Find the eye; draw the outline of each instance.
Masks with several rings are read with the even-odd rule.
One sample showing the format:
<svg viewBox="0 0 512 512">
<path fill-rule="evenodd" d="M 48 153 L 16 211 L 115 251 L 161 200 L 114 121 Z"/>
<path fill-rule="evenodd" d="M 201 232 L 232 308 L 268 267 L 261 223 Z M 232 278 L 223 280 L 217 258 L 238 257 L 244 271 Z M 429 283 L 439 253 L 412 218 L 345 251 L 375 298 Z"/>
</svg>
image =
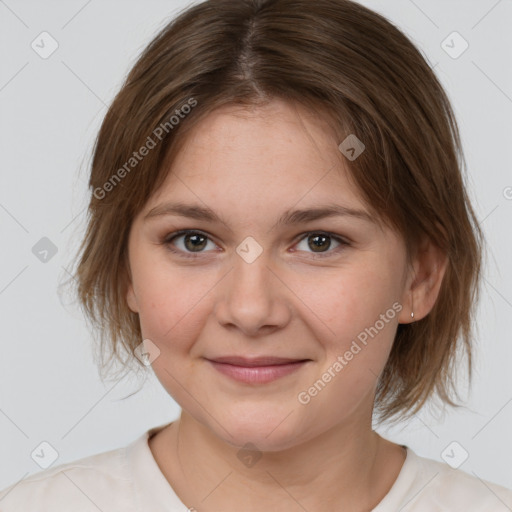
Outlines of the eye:
<svg viewBox="0 0 512 512">
<path fill-rule="evenodd" d="M 209 241 L 211 245 L 210 249 L 216 249 L 216 244 L 205 233 L 195 230 L 181 230 L 165 237 L 162 243 L 171 251 L 187 258 L 198 258 L 202 253 L 209 252 L 207 249 Z M 310 252 L 313 258 L 318 258 L 327 257 L 338 253 L 351 244 L 339 236 L 326 232 L 309 232 L 304 234 L 297 245 L 299 251 Z M 331 240 L 334 240 L 337 245 L 333 250 L 329 250 L 332 244 Z M 305 244 L 305 248 L 300 248 L 301 243 Z"/>
<path fill-rule="evenodd" d="M 210 241 L 215 249 L 215 244 L 211 241 L 207 235 L 199 231 L 189 230 L 181 230 L 165 238 L 163 242 L 172 252 L 179 253 L 185 257 L 196 257 L 195 253 L 206 252 L 202 250 L 207 246 L 208 241 Z M 176 244 L 175 241 L 181 239 L 182 239 L 182 244 Z M 177 245 L 177 250 L 173 247 Z"/>
<path fill-rule="evenodd" d="M 313 257 L 324 257 L 324 253 L 327 256 L 337 253 L 349 244 L 340 237 L 331 233 L 321 232 L 309 232 L 303 237 L 297 247 L 299 247 L 301 243 L 305 242 L 306 251 L 307 253 L 309 248 L 313 253 Z M 332 245 L 331 240 L 333 240 L 339 245 L 333 250 L 329 251 Z M 298 250 L 304 250 L 303 248 Z"/>
</svg>

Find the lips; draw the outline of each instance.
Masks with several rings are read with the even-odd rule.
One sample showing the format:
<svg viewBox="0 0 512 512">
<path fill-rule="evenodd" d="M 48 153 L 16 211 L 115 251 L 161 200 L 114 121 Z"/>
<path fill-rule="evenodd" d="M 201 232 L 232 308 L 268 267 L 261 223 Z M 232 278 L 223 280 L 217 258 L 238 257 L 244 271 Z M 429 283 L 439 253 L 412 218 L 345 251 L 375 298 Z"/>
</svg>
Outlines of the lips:
<svg viewBox="0 0 512 512">
<path fill-rule="evenodd" d="M 272 366 L 284 364 L 295 363 L 306 360 L 304 359 L 297 359 L 268 356 L 262 356 L 253 358 L 249 358 L 238 356 L 227 356 L 225 357 L 216 357 L 210 361 L 221 363 L 229 364 L 237 366 L 249 367 L 268 366 Z"/>
<path fill-rule="evenodd" d="M 291 374 L 305 366 L 311 360 L 305 359 L 295 359 L 270 356 L 263 356 L 252 358 L 237 356 L 226 356 L 207 360 L 217 371 L 233 380 L 249 384 L 265 384 Z"/>
</svg>

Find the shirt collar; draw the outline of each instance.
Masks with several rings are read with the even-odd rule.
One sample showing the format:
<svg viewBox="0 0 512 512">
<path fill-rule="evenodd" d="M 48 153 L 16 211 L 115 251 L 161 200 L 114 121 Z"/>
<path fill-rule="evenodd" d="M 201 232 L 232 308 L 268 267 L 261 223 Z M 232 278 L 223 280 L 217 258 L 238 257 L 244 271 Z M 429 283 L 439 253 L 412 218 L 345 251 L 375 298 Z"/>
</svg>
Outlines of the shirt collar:
<svg viewBox="0 0 512 512">
<path fill-rule="evenodd" d="M 141 436 L 126 447 L 127 449 L 126 453 L 133 483 L 137 510 L 151 510 L 151 512 L 189 512 L 189 509 L 182 503 L 161 471 L 154 458 L 148 443 L 149 438 L 167 426 L 169 424 L 165 424 L 153 428 L 147 431 Z"/>
</svg>

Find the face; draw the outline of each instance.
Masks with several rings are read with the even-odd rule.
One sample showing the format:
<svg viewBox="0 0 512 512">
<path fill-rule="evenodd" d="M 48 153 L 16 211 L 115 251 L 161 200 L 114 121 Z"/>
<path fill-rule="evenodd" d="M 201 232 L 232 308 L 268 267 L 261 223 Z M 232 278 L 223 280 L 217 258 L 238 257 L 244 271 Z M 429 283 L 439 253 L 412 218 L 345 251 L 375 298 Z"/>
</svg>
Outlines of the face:
<svg viewBox="0 0 512 512">
<path fill-rule="evenodd" d="M 394 232 L 379 228 L 350 182 L 335 140 L 321 121 L 278 100 L 267 106 L 250 112 L 235 107 L 223 108 L 205 118 L 193 131 L 174 162 L 166 181 L 133 221 L 129 240 L 130 284 L 127 299 L 130 309 L 139 314 L 143 338 L 151 340 L 148 351 L 157 346 L 159 354 L 151 366 L 165 389 L 194 419 L 228 442 L 239 447 L 250 441 L 263 450 L 281 450 L 312 439 L 337 426 L 359 424 L 369 428 L 376 383 L 389 355 L 398 323 L 404 318 L 406 255 L 403 240 Z M 322 209 L 328 206 L 360 211 L 360 215 L 339 214 L 326 216 L 291 215 L 296 210 Z M 190 206 L 188 216 L 172 207 L 178 204 Z M 212 218 L 200 217 L 199 210 L 206 208 L 214 212 Z"/>
</svg>

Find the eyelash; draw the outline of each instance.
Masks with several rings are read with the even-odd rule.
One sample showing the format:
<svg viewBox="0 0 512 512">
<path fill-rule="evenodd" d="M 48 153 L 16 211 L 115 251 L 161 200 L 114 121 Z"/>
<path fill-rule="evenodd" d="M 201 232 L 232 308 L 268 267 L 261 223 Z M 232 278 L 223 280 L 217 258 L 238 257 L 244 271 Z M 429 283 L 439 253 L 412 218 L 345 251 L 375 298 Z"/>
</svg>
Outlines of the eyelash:
<svg viewBox="0 0 512 512">
<path fill-rule="evenodd" d="M 180 230 L 166 236 L 161 243 L 166 246 L 167 249 L 181 257 L 195 259 L 199 257 L 203 254 L 202 252 L 194 253 L 188 253 L 178 249 L 175 249 L 172 245 L 173 241 L 183 235 L 192 234 L 198 234 L 207 238 L 212 241 L 206 233 L 198 230 L 184 229 L 186 230 Z M 325 258 L 338 253 L 346 247 L 350 245 L 346 240 L 330 232 L 318 231 L 308 231 L 310 232 L 303 233 L 300 239 L 295 243 L 297 244 L 309 236 L 314 235 L 322 235 L 327 237 L 333 239 L 340 244 L 340 246 L 325 253 L 311 253 L 312 258 L 315 259 Z"/>
</svg>

